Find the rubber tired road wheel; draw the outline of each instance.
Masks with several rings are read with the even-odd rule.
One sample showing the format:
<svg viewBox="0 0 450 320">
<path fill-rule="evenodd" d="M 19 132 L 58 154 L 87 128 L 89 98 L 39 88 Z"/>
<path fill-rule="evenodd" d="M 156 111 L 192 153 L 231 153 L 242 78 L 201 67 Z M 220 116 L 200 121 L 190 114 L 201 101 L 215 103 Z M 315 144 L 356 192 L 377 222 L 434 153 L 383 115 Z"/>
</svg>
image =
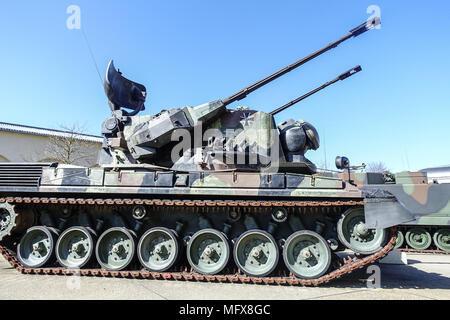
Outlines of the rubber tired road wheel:
<svg viewBox="0 0 450 320">
<path fill-rule="evenodd" d="M 17 250 L 17 256 L 19 260 L 25 267 L 32 268 L 38 268 L 43 266 L 52 261 L 54 257 L 54 248 L 58 233 L 56 229 L 50 227 L 40 226 L 35 226 L 28 229 L 18 245 Z"/>
<path fill-rule="evenodd" d="M 298 278 L 307 279 L 313 279 L 318 278 L 327 272 L 331 263 L 331 250 L 326 240 L 321 236 L 315 232 L 307 230 L 303 230 L 294 233 L 288 237 L 283 248 L 283 259 L 287 268 Z"/>
<path fill-rule="evenodd" d="M 230 249 L 228 240 L 224 234 L 217 230 L 208 228 L 197 231 L 190 239 L 188 243 L 186 252 L 188 261 L 192 268 L 199 273 L 204 274 L 211 275 L 219 273 L 228 263 L 230 255 Z"/>
<path fill-rule="evenodd" d="M 423 228 L 416 228 L 416 227 L 408 230 L 405 237 L 407 244 L 412 248 L 418 250 L 424 250 L 428 249 L 432 242 L 432 238 L 429 232 Z"/>
<path fill-rule="evenodd" d="M 140 238 L 137 249 L 138 258 L 141 264 L 148 270 L 155 272 L 160 272 L 168 270 L 176 262 L 179 252 L 179 246 L 177 238 L 174 232 L 169 229 L 162 227 L 155 227 L 146 231 Z"/>
<path fill-rule="evenodd" d="M 404 237 L 403 232 L 399 230 L 398 232 L 397 230 L 397 237 L 396 242 L 394 248 L 397 249 L 402 247 L 404 243 Z"/>
<path fill-rule="evenodd" d="M 84 266 L 89 262 L 93 255 L 94 247 L 94 240 L 95 234 L 93 231 L 81 226 L 74 226 L 67 229 L 61 233 L 56 244 L 56 256 L 59 263 L 66 268 L 80 268 Z"/>
<path fill-rule="evenodd" d="M 345 212 L 339 220 L 337 226 L 337 230 L 339 239 L 346 247 L 359 254 L 372 254 L 382 249 L 387 240 L 387 229 L 370 229 L 366 227 L 364 212 L 363 208 L 358 208 L 356 209 L 350 209 Z"/>
<path fill-rule="evenodd" d="M 245 232 L 239 236 L 234 245 L 233 255 L 235 263 L 243 272 L 249 276 L 262 277 L 269 275 L 274 270 L 278 263 L 279 257 L 279 251 L 278 246 L 272 235 L 265 231 L 257 229 L 253 229 Z"/>
<path fill-rule="evenodd" d="M 114 270 L 116 271 L 125 269 L 130 264 L 134 257 L 135 249 L 135 233 L 123 227 L 114 227 L 104 231 L 97 241 L 96 250 L 96 258 L 101 267 L 107 270 Z"/>
<path fill-rule="evenodd" d="M 435 232 L 433 237 L 434 243 L 436 247 L 444 251 L 450 252 L 450 229 L 440 229 Z"/>
</svg>

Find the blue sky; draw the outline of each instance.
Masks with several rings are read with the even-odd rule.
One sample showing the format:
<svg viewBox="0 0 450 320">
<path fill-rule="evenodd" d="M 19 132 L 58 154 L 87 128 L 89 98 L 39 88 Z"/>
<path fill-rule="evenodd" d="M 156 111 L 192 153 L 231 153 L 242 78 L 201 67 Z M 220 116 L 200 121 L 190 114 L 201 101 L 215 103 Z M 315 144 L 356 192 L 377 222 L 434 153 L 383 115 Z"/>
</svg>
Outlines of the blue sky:
<svg viewBox="0 0 450 320">
<path fill-rule="evenodd" d="M 102 122 L 110 113 L 105 95 L 81 31 L 66 29 L 67 7 L 74 4 L 81 8 L 81 27 L 87 36 L 102 76 L 111 58 L 126 77 L 146 85 L 148 94 L 145 113 L 156 113 L 162 108 L 193 106 L 229 95 L 335 40 L 368 18 L 367 7 L 376 4 L 381 10 L 382 27 L 347 42 L 270 84 L 232 106 L 242 105 L 268 112 L 358 64 L 364 68 L 362 72 L 315 95 L 276 116 L 277 123 L 289 118 L 308 120 L 319 130 L 322 146 L 316 151 L 311 151 L 306 155 L 317 164 L 324 164 L 325 153 L 329 169 L 333 168 L 335 155 L 347 155 L 353 164 L 383 161 L 392 171 L 413 170 L 450 163 L 450 65 L 449 58 L 450 2 L 445 0 L 428 2 L 391 0 L 301 1 L 248 0 L 244 1 L 26 1 L 2 2 L 0 9 L 0 29 L 2 45 L 0 52 L 1 75 L 0 80 L 1 121 L 52 128 L 75 122 L 85 125 L 87 133 L 99 135 Z"/>
</svg>

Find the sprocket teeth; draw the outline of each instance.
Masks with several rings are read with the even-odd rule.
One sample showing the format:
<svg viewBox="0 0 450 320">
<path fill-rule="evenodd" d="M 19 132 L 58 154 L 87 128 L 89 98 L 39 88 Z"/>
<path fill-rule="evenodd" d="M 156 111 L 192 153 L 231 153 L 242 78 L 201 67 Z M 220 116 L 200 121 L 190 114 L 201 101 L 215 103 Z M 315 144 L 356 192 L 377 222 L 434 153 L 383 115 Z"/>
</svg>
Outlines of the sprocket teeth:
<svg viewBox="0 0 450 320">
<path fill-rule="evenodd" d="M 18 215 L 15 211 L 15 206 L 7 202 L 1 202 L 0 205 L 0 209 L 7 211 L 9 215 L 9 222 L 4 229 L 0 233 L 0 240 L 1 240 L 6 236 L 11 236 L 11 233 L 16 226 L 17 226 L 16 219 Z"/>
</svg>

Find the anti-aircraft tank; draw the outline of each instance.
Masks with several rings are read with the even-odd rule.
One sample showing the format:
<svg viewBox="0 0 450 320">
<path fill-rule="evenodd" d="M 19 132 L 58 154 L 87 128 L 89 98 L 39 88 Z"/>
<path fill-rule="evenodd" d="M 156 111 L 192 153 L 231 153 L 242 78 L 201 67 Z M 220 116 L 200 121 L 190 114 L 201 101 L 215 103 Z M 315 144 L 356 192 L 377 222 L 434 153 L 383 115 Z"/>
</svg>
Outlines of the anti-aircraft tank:
<svg viewBox="0 0 450 320">
<path fill-rule="evenodd" d="M 351 38 L 358 36 L 377 25 L 380 20 L 374 19 L 357 27 L 340 39 L 223 100 L 218 100 L 198 106 L 164 110 L 154 115 L 137 115 L 144 107 L 146 88 L 142 85 L 124 78 L 111 61 L 108 66 L 104 84 L 112 114 L 102 125 L 104 141 L 99 157 L 99 166 L 94 168 L 77 167 L 53 163 L 21 163 L 0 165 L 0 251 L 13 266 L 25 273 L 72 274 L 167 279 L 314 285 L 326 282 L 374 262 L 387 254 L 395 246 L 396 234 L 394 226 L 411 218 L 402 216 L 395 196 L 386 192 L 363 191 L 348 178 L 341 178 L 318 172 L 314 164 L 305 157 L 305 152 L 319 148 L 319 136 L 314 126 L 303 120 L 287 120 L 276 126 L 273 115 L 326 87 L 361 71 L 358 66 L 270 113 L 245 108 L 227 109 L 228 105 Z M 343 258 L 340 253 L 344 248 L 353 251 L 355 256 Z M 368 174 L 367 185 L 373 183 Z"/>
</svg>

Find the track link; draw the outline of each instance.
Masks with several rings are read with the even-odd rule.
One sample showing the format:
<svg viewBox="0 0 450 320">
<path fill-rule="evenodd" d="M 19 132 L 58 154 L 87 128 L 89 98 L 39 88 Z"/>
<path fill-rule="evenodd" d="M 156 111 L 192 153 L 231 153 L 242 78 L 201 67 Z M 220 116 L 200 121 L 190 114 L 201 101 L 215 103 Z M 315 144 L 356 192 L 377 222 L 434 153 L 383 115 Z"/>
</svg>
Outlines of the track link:
<svg viewBox="0 0 450 320">
<path fill-rule="evenodd" d="M 450 253 L 450 252 L 442 250 L 434 249 L 420 250 L 408 248 L 400 248 L 396 250 L 398 250 L 402 252 L 412 253 L 425 254 L 440 254 L 449 255 Z"/>
<path fill-rule="evenodd" d="M 199 274 L 186 267 L 169 272 L 151 272 L 144 269 L 129 271 L 110 271 L 102 269 L 68 269 L 60 267 L 26 268 L 18 260 L 15 253 L 0 243 L 0 252 L 12 267 L 25 274 L 70 275 L 131 278 L 194 281 L 264 284 L 273 285 L 314 286 L 326 283 L 350 273 L 373 263 L 387 255 L 394 247 L 396 239 L 396 227 L 391 227 L 390 232 L 390 238 L 386 245 L 379 251 L 371 255 L 362 257 L 348 257 L 335 261 L 335 269 L 319 278 L 310 280 L 300 279 L 284 272 L 278 272 L 275 276 L 267 277 L 251 277 L 243 274 L 237 269 L 229 269 L 218 275 L 205 275 Z M 145 199 L 97 199 L 65 198 L 9 197 L 7 198 L 0 198 L 0 202 L 17 203 L 50 204 L 89 205 L 135 205 L 167 206 L 228 207 L 326 207 L 359 206 L 363 205 L 363 201 L 348 200 L 330 201 L 274 201 L 208 200 L 163 200 L 155 199 L 151 200 Z"/>
</svg>

